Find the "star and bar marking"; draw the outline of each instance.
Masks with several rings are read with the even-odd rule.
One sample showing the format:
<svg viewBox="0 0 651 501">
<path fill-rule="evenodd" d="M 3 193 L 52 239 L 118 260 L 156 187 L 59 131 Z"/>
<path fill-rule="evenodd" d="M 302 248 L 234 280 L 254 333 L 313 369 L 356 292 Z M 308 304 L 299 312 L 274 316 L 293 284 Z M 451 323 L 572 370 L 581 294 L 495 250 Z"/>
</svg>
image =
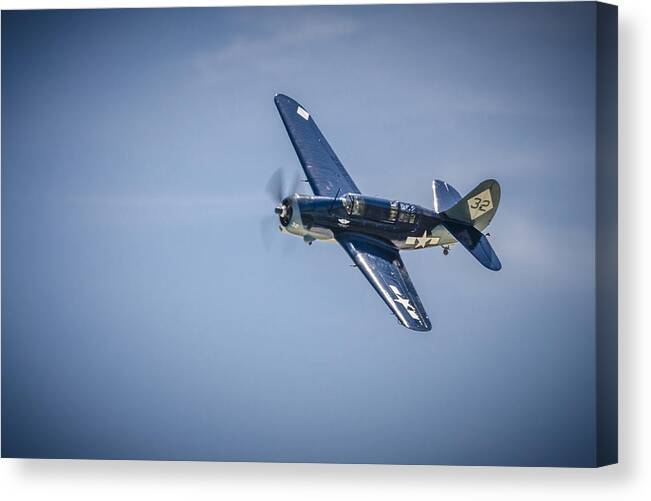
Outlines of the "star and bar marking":
<svg viewBox="0 0 651 501">
<path fill-rule="evenodd" d="M 427 246 L 432 246 L 437 245 L 440 239 L 438 237 L 428 236 L 425 230 L 422 236 L 412 237 L 407 237 L 406 242 L 405 240 L 406 245 L 412 245 L 416 248 L 423 248 Z"/>
<path fill-rule="evenodd" d="M 408 298 L 403 297 L 400 291 L 397 287 L 393 285 L 388 285 L 392 291 L 397 297 L 393 300 L 397 303 L 402 305 L 410 316 L 414 319 L 420 321 L 420 317 L 418 316 L 416 308 L 413 306 Z"/>
</svg>

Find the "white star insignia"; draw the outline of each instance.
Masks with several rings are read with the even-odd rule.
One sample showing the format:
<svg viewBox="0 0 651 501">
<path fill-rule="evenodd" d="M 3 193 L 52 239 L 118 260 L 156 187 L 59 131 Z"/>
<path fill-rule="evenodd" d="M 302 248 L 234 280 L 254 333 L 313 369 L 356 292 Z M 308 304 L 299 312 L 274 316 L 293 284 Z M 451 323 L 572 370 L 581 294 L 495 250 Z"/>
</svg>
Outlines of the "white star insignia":
<svg viewBox="0 0 651 501">
<path fill-rule="evenodd" d="M 432 239 L 427 237 L 427 232 L 425 231 L 421 237 L 416 237 L 415 240 L 415 248 L 424 247 L 428 245 L 431 240 Z"/>
</svg>

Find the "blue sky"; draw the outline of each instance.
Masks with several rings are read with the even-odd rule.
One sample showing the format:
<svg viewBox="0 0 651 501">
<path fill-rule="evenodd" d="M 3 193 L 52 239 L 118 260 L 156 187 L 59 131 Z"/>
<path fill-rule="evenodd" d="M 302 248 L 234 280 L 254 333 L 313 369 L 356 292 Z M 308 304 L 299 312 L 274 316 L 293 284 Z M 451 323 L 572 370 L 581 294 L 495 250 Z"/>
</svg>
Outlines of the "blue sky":
<svg viewBox="0 0 651 501">
<path fill-rule="evenodd" d="M 534 4 L 2 12 L 2 454 L 30 456 L 419 463 L 589 464 L 594 446 L 594 219 L 595 13 L 593 3 Z M 444 258 L 438 248 L 405 254 L 404 259 L 434 326 L 430 335 L 414 334 L 401 327 L 338 245 L 312 245 L 278 234 L 272 250 L 266 252 L 259 233 L 260 220 L 274 209 L 263 188 L 274 169 L 300 167 L 272 101 L 276 91 L 292 96 L 308 109 L 363 192 L 430 206 L 432 179 L 445 179 L 464 194 L 485 178 L 497 178 L 502 186 L 501 205 L 489 231 L 504 270 L 489 273 L 460 247 Z"/>
</svg>

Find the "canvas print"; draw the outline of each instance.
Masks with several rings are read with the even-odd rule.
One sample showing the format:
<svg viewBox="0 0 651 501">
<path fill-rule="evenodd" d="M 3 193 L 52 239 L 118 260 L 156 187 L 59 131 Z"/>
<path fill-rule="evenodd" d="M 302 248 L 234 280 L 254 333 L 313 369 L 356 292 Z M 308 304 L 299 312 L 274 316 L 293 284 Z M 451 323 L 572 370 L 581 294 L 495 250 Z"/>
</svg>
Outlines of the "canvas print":
<svg viewBox="0 0 651 501">
<path fill-rule="evenodd" d="M 2 11 L 2 457 L 597 467 L 617 462 L 617 8 L 594 2 Z"/>
</svg>

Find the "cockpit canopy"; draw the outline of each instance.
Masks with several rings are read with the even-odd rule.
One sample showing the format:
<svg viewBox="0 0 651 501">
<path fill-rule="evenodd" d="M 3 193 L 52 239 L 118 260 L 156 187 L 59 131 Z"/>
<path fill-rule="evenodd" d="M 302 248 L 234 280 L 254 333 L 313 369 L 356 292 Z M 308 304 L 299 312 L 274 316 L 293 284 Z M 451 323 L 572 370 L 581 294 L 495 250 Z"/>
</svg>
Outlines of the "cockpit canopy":
<svg viewBox="0 0 651 501">
<path fill-rule="evenodd" d="M 407 203 L 366 196 L 359 194 L 348 194 L 343 197 L 343 203 L 348 215 L 386 223 L 408 223 L 412 224 L 416 222 L 417 209 L 415 205 Z"/>
</svg>

